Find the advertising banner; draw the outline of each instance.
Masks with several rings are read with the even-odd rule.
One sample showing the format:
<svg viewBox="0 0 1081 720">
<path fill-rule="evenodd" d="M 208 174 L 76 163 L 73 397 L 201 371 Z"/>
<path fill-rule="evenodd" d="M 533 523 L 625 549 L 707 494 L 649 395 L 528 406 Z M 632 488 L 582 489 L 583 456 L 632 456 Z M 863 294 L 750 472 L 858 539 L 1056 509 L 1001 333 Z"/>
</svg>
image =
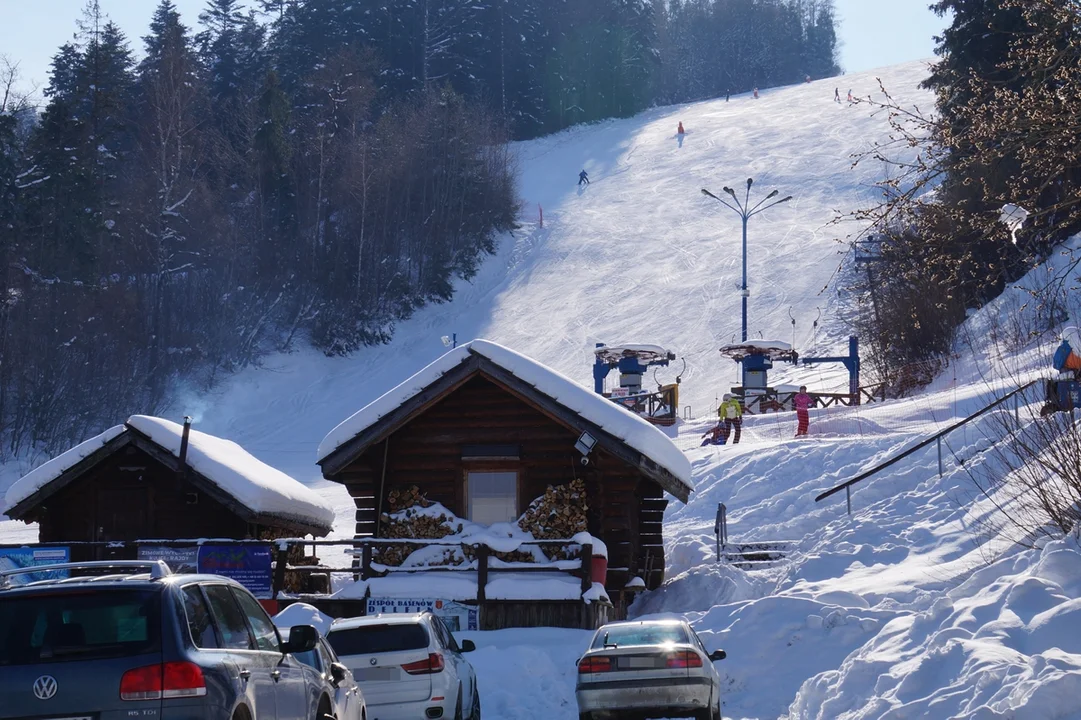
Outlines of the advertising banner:
<svg viewBox="0 0 1081 720">
<path fill-rule="evenodd" d="M 257 599 L 270 599 L 272 595 L 272 551 L 270 545 L 203 545 L 198 548 L 198 572 L 221 575 L 237 581 L 251 592 Z"/>
<path fill-rule="evenodd" d="M 0 571 L 11 570 L 66 563 L 70 562 L 70 549 L 65 547 L 35 548 L 26 547 L 20 548 L 0 549 Z M 14 585 L 21 585 L 42 580 L 68 578 L 70 573 L 66 570 L 43 570 L 39 572 L 25 573 L 12 576 L 10 581 Z"/>
<path fill-rule="evenodd" d="M 150 546 L 139 546 L 138 551 L 138 560 L 163 560 L 173 573 L 198 573 L 198 546 L 182 547 Z"/>
<path fill-rule="evenodd" d="M 478 608 L 451 601 L 432 598 L 393 598 L 369 597 L 367 604 L 367 615 L 383 613 L 412 613 L 428 611 L 443 619 L 451 630 L 455 632 L 463 630 L 477 630 L 479 622 L 478 617 Z"/>
</svg>

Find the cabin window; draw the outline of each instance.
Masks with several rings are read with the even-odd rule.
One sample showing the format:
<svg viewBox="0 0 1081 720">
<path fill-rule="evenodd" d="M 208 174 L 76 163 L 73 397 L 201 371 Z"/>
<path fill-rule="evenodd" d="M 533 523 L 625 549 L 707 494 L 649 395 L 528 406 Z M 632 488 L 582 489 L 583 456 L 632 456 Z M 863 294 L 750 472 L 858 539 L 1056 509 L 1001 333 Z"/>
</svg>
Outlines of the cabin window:
<svg viewBox="0 0 1081 720">
<path fill-rule="evenodd" d="M 471 472 L 467 474 L 468 505 L 469 519 L 481 525 L 490 525 L 494 523 L 515 521 L 518 516 L 518 473 L 513 471 L 491 472 Z"/>
</svg>

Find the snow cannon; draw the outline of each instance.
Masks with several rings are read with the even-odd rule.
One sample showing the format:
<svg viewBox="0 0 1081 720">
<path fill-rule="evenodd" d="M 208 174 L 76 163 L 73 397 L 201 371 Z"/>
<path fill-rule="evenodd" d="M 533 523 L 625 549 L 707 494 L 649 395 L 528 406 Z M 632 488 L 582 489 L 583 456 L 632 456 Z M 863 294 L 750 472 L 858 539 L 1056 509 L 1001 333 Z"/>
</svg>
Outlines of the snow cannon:
<svg viewBox="0 0 1081 720">
<path fill-rule="evenodd" d="M 609 398 L 653 423 L 660 425 L 675 425 L 678 409 L 678 388 L 686 362 L 675 382 L 663 385 L 659 383 L 656 393 L 643 390 L 643 377 L 650 367 L 666 367 L 677 358 L 676 354 L 658 345 L 624 343 L 610 346 L 598 342 L 594 351 L 595 359 L 593 369 L 596 393 Z M 619 387 L 608 392 L 605 388 L 606 377 L 614 370 L 619 370 Z"/>
<path fill-rule="evenodd" d="M 1070 327 L 1063 330 L 1060 336 L 1061 341 L 1052 358 L 1052 368 L 1059 374 L 1047 380 L 1045 390 L 1045 403 L 1041 410 L 1041 417 L 1055 412 L 1072 410 L 1081 404 L 1081 331 L 1076 327 Z"/>
</svg>

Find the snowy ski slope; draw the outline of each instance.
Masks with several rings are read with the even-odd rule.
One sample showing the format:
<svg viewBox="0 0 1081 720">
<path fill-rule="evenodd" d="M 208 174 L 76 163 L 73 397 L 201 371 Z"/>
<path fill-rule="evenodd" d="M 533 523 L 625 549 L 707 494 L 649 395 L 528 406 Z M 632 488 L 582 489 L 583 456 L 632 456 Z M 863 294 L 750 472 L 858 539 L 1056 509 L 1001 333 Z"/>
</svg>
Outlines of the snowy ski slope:
<svg viewBox="0 0 1081 720">
<path fill-rule="evenodd" d="M 802 353 L 841 354 L 849 331 L 832 285 L 850 227 L 829 225 L 834 216 L 869 202 L 881 167 L 850 168 L 852 154 L 887 136 L 886 122 L 863 107 L 832 102 L 834 88 L 860 96 L 878 91 L 877 76 L 900 101 L 930 106 L 930 94 L 917 89 L 926 66 L 911 64 L 733 98 L 659 109 L 517 145 L 524 223 L 470 283 L 459 283 L 454 302 L 425 309 L 399 327 L 392 343 L 333 360 L 308 351 L 268 358 L 263 367 L 243 372 L 211 395 L 184 397 L 173 414 L 192 414 L 199 429 L 237 441 L 258 458 L 315 487 L 338 508 L 336 535 L 352 534 L 353 504 L 340 488 L 321 482 L 314 460 L 318 443 L 336 424 L 443 353 L 441 335 L 495 340 L 591 386 L 591 348 L 595 342 L 663 343 L 689 360 L 680 397 L 698 419 L 682 425 L 675 440 L 691 459 L 696 490 L 686 507 L 674 502 L 666 516 L 669 584 L 638 602 L 637 613 L 686 613 L 710 645 L 727 648 L 725 718 L 1081 718 L 1081 554 L 1075 541 L 1054 542 L 1034 551 L 1011 548 L 981 532 L 992 513 L 968 475 L 984 461 L 985 439 L 976 426 L 950 436 L 944 478 L 938 478 L 935 452 L 919 454 L 855 489 L 851 520 L 841 498 L 815 505 L 813 496 L 954 419 L 968 414 L 1046 364 L 1048 338 L 1006 366 L 1002 347 L 987 341 L 990 324 L 1019 314 L 1026 294 L 1012 291 L 970 320 L 967 335 L 982 342 L 961 349 L 950 370 L 920 397 L 852 410 L 815 411 L 810 440 L 793 440 L 794 419 L 787 415 L 749 419 L 740 446 L 698 448 L 714 398 L 737 380 L 736 366 L 716 351 L 739 334 L 739 218 L 699 193 L 754 178 L 757 198 L 775 188 L 795 200 L 750 221 L 750 335 L 793 341 Z M 477 635 L 476 664 L 485 714 L 505 720 L 574 719 L 573 662 L 589 637 L 580 631 L 513 630 Z M 713 514 L 719 502 L 727 503 L 733 540 L 794 540 L 796 551 L 780 567 L 748 573 L 714 562 Z M 772 382 L 800 381 L 823 391 L 846 385 L 841 368 L 779 368 Z M 32 539 L 33 529 L 0 522 L 0 539 Z M 594 183 L 581 189 L 573 184 L 584 167 Z M 674 132 L 680 120 L 689 132 L 680 148 Z M 538 204 L 544 208 L 544 229 L 536 224 Z M 821 310 L 816 344 L 811 325 Z M 1 478 L 26 469 L 8 466 Z"/>
</svg>

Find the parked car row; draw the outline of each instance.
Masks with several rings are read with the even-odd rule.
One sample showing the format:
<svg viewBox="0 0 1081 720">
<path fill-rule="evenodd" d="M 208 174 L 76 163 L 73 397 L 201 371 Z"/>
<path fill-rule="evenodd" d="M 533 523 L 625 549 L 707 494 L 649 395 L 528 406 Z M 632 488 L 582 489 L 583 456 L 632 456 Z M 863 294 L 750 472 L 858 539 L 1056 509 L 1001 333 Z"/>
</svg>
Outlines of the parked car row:
<svg viewBox="0 0 1081 720">
<path fill-rule="evenodd" d="M 0 698 L 0 718 L 47 720 L 128 720 L 135 718 L 247 720 L 481 720 L 481 707 L 475 671 L 464 655 L 476 649 L 469 639 L 458 643 L 443 620 L 430 613 L 380 615 L 334 621 L 324 637 L 310 624 L 291 627 L 286 640 L 254 596 L 237 582 L 219 576 L 171 573 L 165 563 L 134 561 L 58 565 L 54 568 L 100 573 L 15 586 L 9 580 L 26 569 L 0 572 Z M 726 656 L 722 650 L 710 654 L 686 621 L 610 623 L 597 631 L 578 665 L 577 701 L 581 720 L 640 717 L 689 717 L 710 720 L 720 719 L 720 679 L 712 663 Z M 104 570 L 127 571 L 101 575 Z"/>
</svg>

